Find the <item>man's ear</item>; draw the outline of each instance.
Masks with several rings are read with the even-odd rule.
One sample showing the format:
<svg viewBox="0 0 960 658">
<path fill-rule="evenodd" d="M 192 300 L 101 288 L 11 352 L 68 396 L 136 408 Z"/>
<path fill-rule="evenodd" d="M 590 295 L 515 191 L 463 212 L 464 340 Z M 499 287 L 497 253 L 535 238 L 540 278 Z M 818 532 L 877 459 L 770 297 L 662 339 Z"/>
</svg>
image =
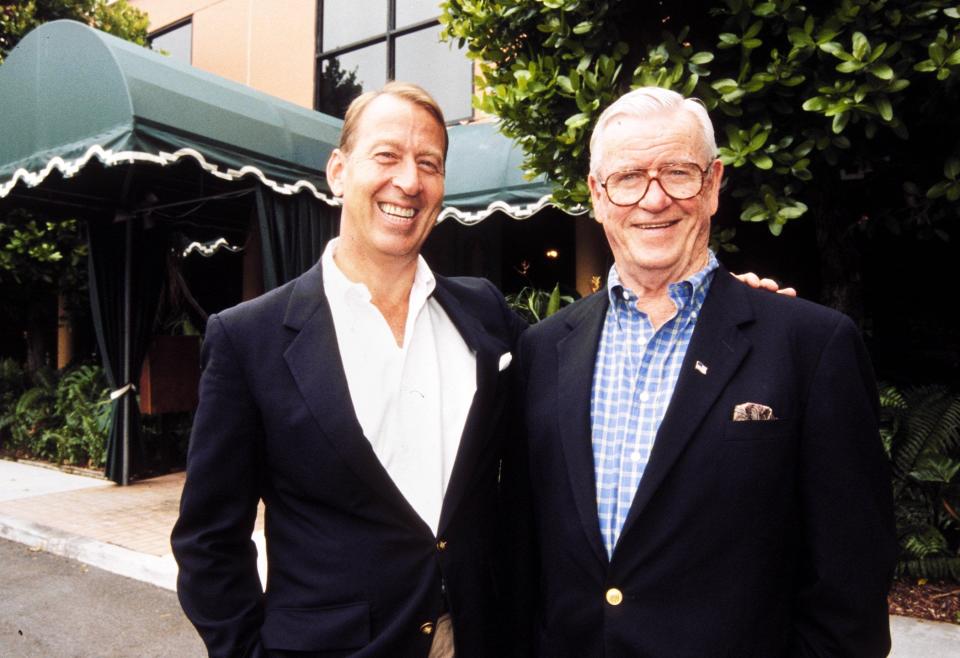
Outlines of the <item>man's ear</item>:
<svg viewBox="0 0 960 658">
<path fill-rule="evenodd" d="M 591 195 L 591 199 L 593 206 L 593 218 L 599 223 L 603 223 L 602 219 L 598 213 L 597 213 L 603 192 L 602 188 L 598 180 L 591 171 L 587 180 Z"/>
<path fill-rule="evenodd" d="M 711 217 L 717 212 L 719 204 L 719 194 L 721 186 L 724 166 L 720 159 L 715 159 L 709 166 L 709 183 L 710 187 L 708 192 L 709 212 Z"/>
<path fill-rule="evenodd" d="M 332 193 L 338 197 L 343 196 L 343 187 L 342 178 L 346 162 L 346 155 L 338 148 L 333 150 L 328 160 L 326 167 L 326 177 Z"/>
</svg>

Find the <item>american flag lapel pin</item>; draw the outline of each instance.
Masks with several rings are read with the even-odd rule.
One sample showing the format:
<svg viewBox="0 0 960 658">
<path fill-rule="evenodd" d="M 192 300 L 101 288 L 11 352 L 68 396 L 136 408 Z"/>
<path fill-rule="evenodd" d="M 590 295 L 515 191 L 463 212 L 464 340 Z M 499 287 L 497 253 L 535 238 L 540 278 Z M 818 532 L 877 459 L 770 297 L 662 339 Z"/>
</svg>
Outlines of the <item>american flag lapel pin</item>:
<svg viewBox="0 0 960 658">
<path fill-rule="evenodd" d="M 705 364 L 698 360 L 695 365 L 695 368 L 700 374 L 705 375 L 707 374 L 708 368 Z"/>
</svg>

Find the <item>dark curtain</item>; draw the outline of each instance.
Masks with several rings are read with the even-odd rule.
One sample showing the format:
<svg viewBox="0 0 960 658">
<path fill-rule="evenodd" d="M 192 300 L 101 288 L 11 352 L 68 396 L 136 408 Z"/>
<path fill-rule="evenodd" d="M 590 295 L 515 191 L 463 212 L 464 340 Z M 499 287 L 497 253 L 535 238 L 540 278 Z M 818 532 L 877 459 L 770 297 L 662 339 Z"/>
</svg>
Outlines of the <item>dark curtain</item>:
<svg viewBox="0 0 960 658">
<path fill-rule="evenodd" d="M 291 280 L 307 270 L 318 261 L 328 241 L 339 234 L 340 208 L 331 207 L 308 192 L 290 196 L 277 194 L 259 185 L 256 191 L 258 222 L 262 251 L 264 291 L 270 290 Z"/>
<path fill-rule="evenodd" d="M 136 389 L 147 349 L 149 345 L 166 271 L 164 261 L 168 243 L 166 231 L 163 227 L 144 229 L 142 217 L 133 217 L 122 221 L 88 221 L 88 264 L 90 296 L 93 321 L 105 372 L 110 386 L 117 396 L 112 402 L 111 425 L 107 446 L 106 476 L 115 482 L 125 484 L 123 476 L 123 434 L 126 426 L 129 438 L 129 476 L 136 475 L 144 466 L 144 454 L 141 436 L 140 412 Z M 129 299 L 129 354 L 125 354 L 125 304 Z M 125 290 L 128 257 L 130 286 L 129 296 Z M 129 377 L 124 376 L 129 358 Z"/>
</svg>

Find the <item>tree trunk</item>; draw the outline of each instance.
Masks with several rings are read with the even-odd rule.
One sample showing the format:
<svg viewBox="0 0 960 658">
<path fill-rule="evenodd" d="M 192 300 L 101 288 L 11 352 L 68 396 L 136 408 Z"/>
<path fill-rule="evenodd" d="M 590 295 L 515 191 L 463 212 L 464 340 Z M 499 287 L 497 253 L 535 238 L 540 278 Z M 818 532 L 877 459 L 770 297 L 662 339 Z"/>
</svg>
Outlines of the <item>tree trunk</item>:
<svg viewBox="0 0 960 658">
<path fill-rule="evenodd" d="M 68 308 L 66 295 L 62 292 L 57 295 L 58 314 L 57 337 L 57 369 L 59 370 L 68 366 L 73 361 L 73 326 L 72 317 Z"/>
<path fill-rule="evenodd" d="M 26 328 L 24 332 L 24 338 L 26 346 L 26 367 L 28 372 L 33 373 L 50 363 L 50 353 L 48 343 L 48 336 L 51 332 L 52 324 L 55 319 L 52 313 L 54 300 L 44 295 L 40 295 L 38 299 L 32 299 L 27 303 L 26 312 Z"/>
</svg>

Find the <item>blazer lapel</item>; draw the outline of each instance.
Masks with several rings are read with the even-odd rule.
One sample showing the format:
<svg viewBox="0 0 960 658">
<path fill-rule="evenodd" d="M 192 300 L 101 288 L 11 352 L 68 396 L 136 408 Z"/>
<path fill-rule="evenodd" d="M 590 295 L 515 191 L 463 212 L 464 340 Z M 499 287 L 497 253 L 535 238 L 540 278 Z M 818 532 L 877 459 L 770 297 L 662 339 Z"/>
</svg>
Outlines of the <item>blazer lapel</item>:
<svg viewBox="0 0 960 658">
<path fill-rule="evenodd" d="M 723 390 L 752 346 L 739 330 L 740 325 L 752 321 L 753 315 L 744 290 L 722 266 L 717 271 L 695 327 L 672 398 L 657 434 L 652 452 L 621 533 L 625 535 L 664 480 L 701 424 L 702 420 Z"/>
<path fill-rule="evenodd" d="M 437 275 L 433 296 L 448 315 L 469 348 L 475 352 L 476 364 L 476 390 L 467 417 L 442 505 L 439 531 L 442 535 L 468 487 L 471 473 L 482 460 L 481 454 L 489 439 L 489 435 L 494 425 L 491 421 L 499 376 L 498 369 L 500 355 L 511 347 L 500 343 L 485 330 L 476 315 L 479 309 L 468 310 L 447 290 L 445 279 Z"/>
<path fill-rule="evenodd" d="M 408 503 L 375 454 L 356 417 L 341 358 L 332 317 L 323 288 L 321 265 L 319 263 L 298 279 L 288 304 L 284 322 L 285 326 L 298 332 L 285 352 L 284 357 L 300 392 L 325 437 L 334 445 L 348 467 L 375 492 L 389 504 L 398 509 L 410 523 L 419 525 L 432 534 L 430 529 Z"/>
<path fill-rule="evenodd" d="M 605 289 L 580 302 L 572 309 L 567 320 L 570 333 L 557 343 L 559 383 L 557 412 L 561 417 L 559 424 L 561 443 L 576 507 L 589 543 L 601 561 L 607 563 L 608 557 L 600 534 L 590 416 L 590 401 L 596 355 L 609 301 Z"/>
</svg>

